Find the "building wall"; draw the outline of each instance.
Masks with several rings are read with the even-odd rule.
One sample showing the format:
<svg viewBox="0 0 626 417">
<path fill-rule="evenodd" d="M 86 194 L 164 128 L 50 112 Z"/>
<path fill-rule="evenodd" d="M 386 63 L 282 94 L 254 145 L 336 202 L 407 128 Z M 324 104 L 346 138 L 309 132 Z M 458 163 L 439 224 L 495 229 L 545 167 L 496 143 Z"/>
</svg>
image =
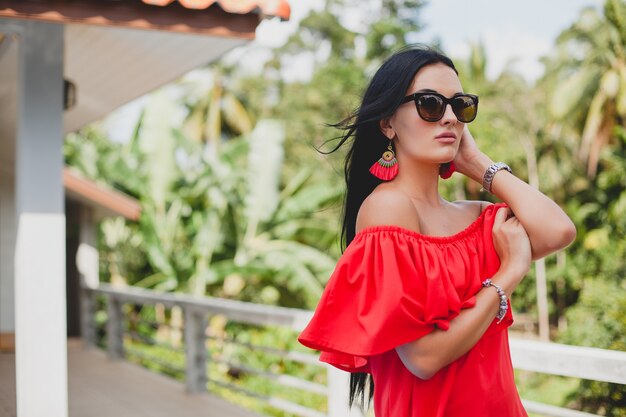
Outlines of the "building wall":
<svg viewBox="0 0 626 417">
<path fill-rule="evenodd" d="M 0 170 L 0 333 L 14 333 L 14 262 L 16 238 L 15 204 L 15 195 L 14 178 L 6 172 Z"/>
</svg>

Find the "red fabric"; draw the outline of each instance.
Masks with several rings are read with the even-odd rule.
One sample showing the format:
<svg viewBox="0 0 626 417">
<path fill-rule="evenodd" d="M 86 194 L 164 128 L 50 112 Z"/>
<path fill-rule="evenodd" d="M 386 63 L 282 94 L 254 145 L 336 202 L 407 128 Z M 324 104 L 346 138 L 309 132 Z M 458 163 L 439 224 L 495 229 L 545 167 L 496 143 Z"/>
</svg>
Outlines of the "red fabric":
<svg viewBox="0 0 626 417">
<path fill-rule="evenodd" d="M 447 330 L 450 322 L 464 309 L 475 306 L 475 295 L 481 288 L 481 282 L 495 274 L 499 267 L 499 259 L 492 242 L 492 227 L 497 209 L 507 205 L 501 203 L 488 206 L 474 222 L 461 232 L 447 237 L 428 236 L 394 225 L 373 226 L 360 231 L 343 253 L 327 285 L 313 317 L 298 339 L 305 346 L 322 351 L 319 359 L 347 372 L 371 372 L 375 382 L 374 409 L 376 417 L 527 417 L 516 390 L 509 350 L 507 329 L 513 322 L 511 308 L 500 325 L 495 319 L 482 337 L 470 351 L 438 372 L 430 380 L 422 380 L 408 371 L 393 348 L 399 345 L 420 338 L 436 328 Z"/>
<path fill-rule="evenodd" d="M 378 160 L 370 167 L 369 171 L 370 173 L 380 179 L 387 181 L 393 179 L 397 175 L 398 171 L 398 166 L 397 162 L 389 167 L 386 167 L 380 164 Z"/>
</svg>

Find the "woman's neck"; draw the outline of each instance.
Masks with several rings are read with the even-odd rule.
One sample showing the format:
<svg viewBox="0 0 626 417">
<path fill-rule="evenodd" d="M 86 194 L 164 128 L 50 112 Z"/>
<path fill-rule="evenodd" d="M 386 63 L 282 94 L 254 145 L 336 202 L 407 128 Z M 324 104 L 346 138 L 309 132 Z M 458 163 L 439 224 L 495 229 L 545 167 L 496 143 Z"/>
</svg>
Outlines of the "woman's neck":
<svg viewBox="0 0 626 417">
<path fill-rule="evenodd" d="M 428 206 L 435 207 L 439 207 L 445 204 L 445 200 L 440 196 L 438 188 L 439 174 L 439 164 L 418 163 L 413 161 L 398 161 L 399 165 L 398 173 L 391 183 L 415 201 Z"/>
</svg>

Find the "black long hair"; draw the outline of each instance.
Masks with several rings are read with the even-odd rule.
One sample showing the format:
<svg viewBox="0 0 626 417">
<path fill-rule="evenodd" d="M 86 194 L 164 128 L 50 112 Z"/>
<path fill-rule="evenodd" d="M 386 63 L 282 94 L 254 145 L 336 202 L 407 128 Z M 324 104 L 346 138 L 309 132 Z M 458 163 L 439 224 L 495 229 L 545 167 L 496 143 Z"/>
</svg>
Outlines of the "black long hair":
<svg viewBox="0 0 626 417">
<path fill-rule="evenodd" d="M 342 252 L 348 246 L 355 236 L 356 217 L 362 202 L 382 181 L 368 172 L 370 167 L 386 149 L 389 139 L 381 132 L 379 122 L 384 119 L 393 115 L 410 87 L 417 72 L 424 66 L 437 63 L 443 63 L 458 73 L 452 61 L 440 52 L 425 45 L 416 44 L 407 46 L 396 52 L 383 63 L 374 75 L 366 90 L 359 107 L 348 117 L 338 123 L 329 125 L 344 130 L 343 134 L 337 138 L 340 142 L 329 153 L 336 151 L 345 143 L 352 139 L 351 145 L 345 158 L 344 173 L 347 189 L 343 204 L 341 241 Z M 372 377 L 366 373 L 352 373 L 350 379 L 350 392 L 349 401 L 350 407 L 360 396 L 360 403 L 365 407 L 365 392 L 368 387 L 368 406 L 371 401 L 374 391 L 374 383 Z"/>
</svg>

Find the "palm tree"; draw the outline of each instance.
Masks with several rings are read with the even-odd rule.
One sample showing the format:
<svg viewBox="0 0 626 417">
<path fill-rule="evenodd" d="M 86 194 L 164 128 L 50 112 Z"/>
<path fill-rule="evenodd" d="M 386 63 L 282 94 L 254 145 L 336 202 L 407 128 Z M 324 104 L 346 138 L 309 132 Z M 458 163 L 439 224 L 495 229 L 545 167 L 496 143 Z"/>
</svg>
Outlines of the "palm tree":
<svg viewBox="0 0 626 417">
<path fill-rule="evenodd" d="M 546 77 L 549 84 L 558 85 L 552 96 L 550 108 L 552 115 L 559 120 L 570 120 L 582 133 L 578 149 L 578 156 L 587 166 L 588 177 L 595 177 L 601 150 L 615 138 L 614 127 L 618 124 L 623 126 L 626 121 L 626 4 L 620 0 L 606 0 L 603 15 L 593 8 L 584 9 L 577 21 L 557 38 L 556 57 L 544 61 L 546 65 Z"/>
<path fill-rule="evenodd" d="M 184 98 L 188 110 L 188 114 L 183 124 L 182 131 L 189 138 L 199 143 L 203 142 L 209 144 L 209 148 L 217 152 L 222 141 L 228 137 L 233 137 L 251 133 L 253 122 L 251 116 L 241 101 L 232 92 L 225 88 L 226 76 L 218 66 L 201 70 L 205 77 L 211 77 L 210 86 L 206 87 L 200 82 L 188 79 L 184 79 L 177 85 L 184 90 Z"/>
</svg>

